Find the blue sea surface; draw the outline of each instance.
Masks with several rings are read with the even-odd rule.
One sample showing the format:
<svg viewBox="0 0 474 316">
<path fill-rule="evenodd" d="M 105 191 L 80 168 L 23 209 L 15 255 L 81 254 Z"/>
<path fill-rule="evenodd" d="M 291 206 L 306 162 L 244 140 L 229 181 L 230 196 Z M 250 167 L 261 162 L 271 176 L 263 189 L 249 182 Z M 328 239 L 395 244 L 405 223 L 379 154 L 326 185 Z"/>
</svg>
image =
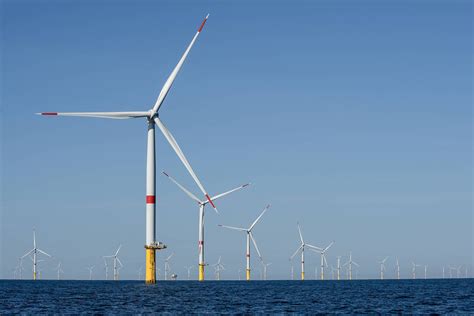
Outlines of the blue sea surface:
<svg viewBox="0 0 474 316">
<path fill-rule="evenodd" d="M 329 281 L 207 281 L 202 283 L 195 281 L 174 281 L 160 282 L 155 285 L 145 285 L 143 281 L 54 281 L 0 280 L 0 314 L 11 313 L 26 313 L 30 314 L 47 313 L 104 313 L 108 314 L 137 313 L 320 313 L 328 312 L 339 313 L 451 313 L 474 314 L 474 279 L 438 279 L 436 280 L 385 280 Z"/>
</svg>

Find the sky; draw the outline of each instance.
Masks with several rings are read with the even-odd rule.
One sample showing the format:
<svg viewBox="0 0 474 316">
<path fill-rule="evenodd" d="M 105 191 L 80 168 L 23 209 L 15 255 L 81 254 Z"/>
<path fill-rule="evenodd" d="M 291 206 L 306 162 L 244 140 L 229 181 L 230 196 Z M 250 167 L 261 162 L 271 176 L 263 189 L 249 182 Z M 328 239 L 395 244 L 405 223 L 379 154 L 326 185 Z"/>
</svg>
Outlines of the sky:
<svg viewBox="0 0 474 316">
<path fill-rule="evenodd" d="M 350 251 L 360 265 L 359 278 L 375 278 L 379 272 L 378 260 L 388 256 L 386 277 L 394 277 L 396 256 L 400 261 L 402 277 L 411 277 L 411 261 L 428 266 L 428 276 L 439 277 L 443 267 L 463 265 L 473 267 L 472 106 L 473 7 L 471 1 L 257 1 L 1 1 L 1 147 L 0 278 L 11 278 L 18 258 L 32 248 L 32 229 L 36 228 L 38 247 L 54 257 L 40 264 L 44 278 L 55 278 L 57 262 L 62 261 L 65 278 L 88 279 L 87 265 L 95 265 L 94 278 L 104 278 L 103 256 L 113 254 L 121 243 L 122 279 L 138 278 L 137 270 L 144 265 L 146 120 L 114 120 L 35 116 L 36 111 L 138 111 L 151 109 L 162 86 L 207 13 L 211 15 L 160 111 L 160 117 L 172 132 L 211 196 L 250 181 L 252 185 L 217 202 L 220 214 L 206 209 L 205 261 L 212 265 L 221 256 L 226 269 L 220 276 L 224 279 L 238 279 L 238 270 L 245 267 L 245 234 L 220 228 L 218 224 L 247 227 L 269 202 L 272 206 L 253 230 L 264 260 L 273 264 L 267 269 L 269 279 L 289 279 L 291 264 L 289 258 L 299 245 L 298 220 L 306 242 L 322 247 L 335 240 L 327 255 L 329 265 L 335 265 L 337 255 L 345 262 Z M 165 170 L 197 195 L 199 190 L 162 135 L 157 130 L 157 239 L 169 246 L 157 255 L 158 265 L 163 272 L 163 259 L 174 252 L 170 270 L 186 279 L 185 266 L 197 265 L 198 207 L 160 172 Z M 307 277 L 311 279 L 321 257 L 308 251 L 306 258 Z M 260 263 L 252 248 L 252 267 L 255 278 L 260 277 Z M 24 261 L 24 276 L 30 278 L 32 262 Z M 207 267 L 207 279 L 213 279 L 213 268 Z M 299 262 L 295 259 L 295 274 L 299 273 Z"/>
</svg>

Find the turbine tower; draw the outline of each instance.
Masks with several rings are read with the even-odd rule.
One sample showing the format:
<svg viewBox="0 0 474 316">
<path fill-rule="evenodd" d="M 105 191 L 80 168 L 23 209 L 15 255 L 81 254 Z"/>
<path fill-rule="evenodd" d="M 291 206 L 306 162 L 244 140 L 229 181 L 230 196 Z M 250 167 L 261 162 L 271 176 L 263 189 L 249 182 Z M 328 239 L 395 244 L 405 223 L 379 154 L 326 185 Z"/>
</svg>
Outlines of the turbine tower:
<svg viewBox="0 0 474 316">
<path fill-rule="evenodd" d="M 118 257 L 118 254 L 122 246 L 120 244 L 115 254 L 113 255 L 108 256 L 104 256 L 104 260 L 106 258 L 113 258 L 113 269 L 114 273 L 113 277 L 115 281 L 119 280 L 119 268 L 120 270 L 123 266 L 123 265 Z M 106 265 L 106 278 L 107 276 L 107 263 Z"/>
<path fill-rule="evenodd" d="M 37 259 L 38 254 L 42 254 L 47 256 L 51 258 L 51 255 L 38 248 L 37 247 L 36 242 L 36 238 L 35 229 L 33 229 L 33 249 L 32 249 L 22 256 L 21 259 L 25 258 L 27 256 L 32 255 L 29 257 L 31 257 L 33 264 L 33 280 L 37 280 L 37 264 L 42 261 Z"/>
<path fill-rule="evenodd" d="M 211 199 L 201 200 L 179 183 L 172 177 L 168 173 L 164 172 L 162 173 L 166 176 L 174 183 L 189 197 L 193 200 L 198 203 L 199 207 L 199 236 L 198 243 L 199 261 L 199 266 L 198 281 L 204 281 L 205 275 L 205 270 L 204 247 L 204 215 L 205 207 L 210 201 L 214 201 L 231 193 L 239 190 L 248 186 L 249 183 L 245 184 L 233 189 L 223 193 L 217 195 L 212 197 Z"/>
<path fill-rule="evenodd" d="M 416 279 L 416 269 L 417 267 L 421 267 L 421 265 L 417 264 L 416 265 L 413 261 L 412 264 L 412 278 L 415 279 Z"/>
<path fill-rule="evenodd" d="M 267 263 L 263 262 L 263 259 L 261 262 L 263 269 L 263 280 L 267 280 L 267 270 L 268 266 L 272 265 L 272 263 Z"/>
<path fill-rule="evenodd" d="M 384 278 L 385 267 L 385 263 L 386 261 L 389 257 L 388 256 L 383 259 L 383 260 L 378 262 L 380 265 L 380 279 L 383 280 Z"/>
<path fill-rule="evenodd" d="M 340 272 L 341 266 L 340 264 L 341 256 L 337 256 L 337 280 L 340 280 Z"/>
<path fill-rule="evenodd" d="M 297 221 L 297 226 L 301 243 L 300 245 L 290 258 L 290 261 L 295 257 L 297 253 L 301 250 L 301 280 L 305 280 L 305 267 L 304 263 L 305 247 L 316 250 L 322 250 L 322 249 L 312 245 L 305 243 L 302 234 L 300 226 L 298 222 Z M 293 278 L 293 264 L 292 266 L 292 280 Z"/>
<path fill-rule="evenodd" d="M 105 280 L 108 280 L 108 266 L 107 262 L 106 257 L 103 257 L 104 262 L 105 276 Z"/>
<path fill-rule="evenodd" d="M 357 266 L 358 268 L 359 266 L 359 264 L 352 260 L 352 254 L 350 251 L 349 260 L 349 261 L 344 264 L 344 266 L 348 265 L 349 271 L 349 280 L 352 280 L 352 266 L 353 264 Z"/>
<path fill-rule="evenodd" d="M 321 266 L 320 268 L 321 272 L 320 277 L 321 275 L 321 280 L 324 280 L 324 266 L 328 266 L 327 264 L 326 253 L 329 248 L 333 245 L 335 241 L 332 241 L 327 247 L 323 248 L 315 247 L 319 249 L 312 249 L 312 250 L 320 253 L 321 257 Z"/>
<path fill-rule="evenodd" d="M 155 182 L 155 124 L 159 128 L 204 195 L 214 209 L 215 205 L 201 183 L 174 137 L 161 120 L 159 116 L 159 111 L 179 72 L 190 51 L 202 30 L 209 16 L 209 13 L 201 24 L 199 28 L 178 63 L 173 70 L 162 88 L 154 105 L 150 110 L 146 111 L 114 112 L 45 112 L 36 114 L 51 116 L 68 116 L 87 117 L 111 119 L 122 119 L 143 118 L 147 119 L 148 128 L 147 137 L 146 185 L 146 240 L 145 244 L 146 258 L 146 283 L 156 283 L 156 250 L 160 250 L 167 247 L 163 243 L 156 241 L 156 229 Z"/>
<path fill-rule="evenodd" d="M 251 276 L 250 263 L 250 240 L 251 240 L 260 259 L 261 260 L 263 260 L 255 240 L 252 233 L 252 230 L 260 219 L 269 208 L 271 206 L 268 204 L 257 218 L 250 226 L 249 228 L 242 228 L 223 225 L 217 225 L 221 227 L 222 227 L 239 231 L 242 231 L 246 233 L 246 280 L 249 281 Z"/>
<path fill-rule="evenodd" d="M 399 260 L 397 256 L 396 258 L 396 264 L 397 276 L 397 280 L 400 280 L 400 271 Z"/>
<path fill-rule="evenodd" d="M 190 280 L 190 273 L 192 269 L 194 266 L 188 266 L 184 268 L 188 270 L 187 271 L 188 280 Z"/>
<path fill-rule="evenodd" d="M 424 279 L 427 279 L 427 265 L 424 265 Z"/>
</svg>

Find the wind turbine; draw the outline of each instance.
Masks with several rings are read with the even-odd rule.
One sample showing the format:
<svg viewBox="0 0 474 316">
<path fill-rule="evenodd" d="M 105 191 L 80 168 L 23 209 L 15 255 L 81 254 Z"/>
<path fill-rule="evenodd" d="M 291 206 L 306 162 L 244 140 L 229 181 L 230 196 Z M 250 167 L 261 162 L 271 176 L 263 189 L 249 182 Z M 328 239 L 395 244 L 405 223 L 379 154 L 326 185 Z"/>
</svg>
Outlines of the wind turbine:
<svg viewBox="0 0 474 316">
<path fill-rule="evenodd" d="M 51 255 L 36 247 L 36 238 L 35 229 L 33 229 L 33 249 L 32 249 L 22 256 L 21 259 L 25 258 L 27 256 L 32 255 L 33 267 L 33 280 L 36 280 L 37 278 L 37 265 L 39 261 L 37 259 L 38 254 L 40 253 L 47 256 L 51 258 Z"/>
<path fill-rule="evenodd" d="M 90 266 L 85 268 L 88 270 L 89 270 L 89 280 L 92 280 L 92 275 L 94 266 Z"/>
<path fill-rule="evenodd" d="M 143 266 L 140 266 L 137 272 L 138 274 L 138 280 L 141 280 L 143 276 Z"/>
<path fill-rule="evenodd" d="M 379 261 L 380 265 L 380 279 L 382 280 L 384 279 L 385 263 L 388 258 L 389 258 L 388 256 L 386 257 L 381 261 Z"/>
<path fill-rule="evenodd" d="M 168 256 L 165 260 L 164 269 L 164 280 L 168 280 L 168 276 L 170 272 L 170 266 L 169 262 L 172 257 L 173 257 L 174 253 L 172 253 L 172 254 Z"/>
<path fill-rule="evenodd" d="M 333 245 L 335 241 L 332 241 L 329 245 L 324 248 L 315 247 L 319 249 L 312 249 L 312 250 L 320 253 L 321 257 L 321 269 L 320 267 L 321 273 L 321 280 L 324 280 L 324 266 L 327 266 L 327 262 L 326 255 L 327 250 Z"/>
<path fill-rule="evenodd" d="M 427 279 L 427 265 L 424 265 L 424 279 Z"/>
<path fill-rule="evenodd" d="M 299 223 L 297 221 L 297 226 L 301 243 L 300 245 L 290 258 L 290 261 L 295 257 L 297 253 L 301 250 L 301 280 L 304 280 L 305 278 L 304 261 L 304 257 L 305 247 L 316 250 L 322 250 L 321 248 L 305 243 L 302 234 Z M 292 274 L 293 276 L 293 271 Z"/>
<path fill-rule="evenodd" d="M 225 269 L 224 265 L 221 262 L 221 256 L 219 256 L 217 263 L 213 264 L 213 266 L 215 270 L 215 274 L 216 280 L 220 281 L 220 271 Z"/>
<path fill-rule="evenodd" d="M 118 254 L 122 246 L 120 244 L 115 254 L 113 255 L 108 256 L 104 256 L 104 258 L 113 258 L 113 265 L 114 273 L 113 277 L 116 282 L 119 278 L 119 274 L 118 270 L 123 267 L 123 265 L 118 257 Z M 106 271 L 107 271 L 107 263 L 106 265 Z M 106 272 L 106 276 L 107 276 L 107 272 Z"/>
<path fill-rule="evenodd" d="M 105 272 L 105 280 L 108 280 L 108 266 L 107 262 L 106 257 L 103 257 L 105 268 L 104 266 Z"/>
<path fill-rule="evenodd" d="M 415 279 L 416 279 L 416 268 L 421 266 L 422 265 L 416 264 L 413 262 L 412 263 L 412 278 Z"/>
<path fill-rule="evenodd" d="M 205 200 L 201 200 L 179 183 L 172 177 L 168 173 L 164 172 L 162 173 L 166 176 L 174 183 L 189 197 L 193 200 L 198 203 L 199 207 L 199 238 L 198 242 L 199 262 L 199 267 L 198 280 L 203 281 L 205 277 L 204 268 L 205 270 L 204 249 L 204 216 L 205 206 L 212 201 L 214 201 L 229 194 L 239 190 L 248 186 L 249 183 L 245 184 L 223 193 L 217 195 Z M 217 211 L 218 210 L 214 208 Z"/>
<path fill-rule="evenodd" d="M 292 262 L 291 265 L 291 280 L 294 280 L 294 267 Z"/>
<path fill-rule="evenodd" d="M 192 269 L 194 266 L 188 266 L 184 268 L 188 270 L 187 271 L 188 280 L 190 280 L 190 273 Z"/>
<path fill-rule="evenodd" d="M 56 266 L 57 274 L 57 280 L 60 280 L 60 274 L 65 272 L 63 271 L 62 267 L 62 263 L 60 262 L 59 262 L 57 268 Z"/>
<path fill-rule="evenodd" d="M 22 272 L 24 268 L 23 269 L 22 257 L 18 258 L 19 261 L 18 266 L 18 272 L 19 278 L 21 281 L 22 277 Z"/>
<path fill-rule="evenodd" d="M 272 265 L 272 263 L 267 263 L 263 262 L 263 259 L 261 262 L 263 269 L 263 280 L 267 280 L 267 270 L 268 266 Z"/>
<path fill-rule="evenodd" d="M 352 266 L 353 264 L 357 266 L 358 268 L 359 266 L 359 264 L 352 260 L 352 254 L 350 251 L 349 260 L 349 261 L 344 264 L 344 266 L 348 265 L 349 271 L 349 280 L 352 280 Z"/>
<path fill-rule="evenodd" d="M 262 257 L 259 250 L 256 242 L 253 236 L 252 231 L 252 230 L 263 215 L 268 209 L 269 209 L 270 205 L 269 203 L 263 210 L 262 212 L 252 224 L 251 224 L 249 228 L 242 228 L 223 225 L 217 225 L 221 227 L 222 227 L 239 231 L 242 231 L 246 233 L 246 280 L 249 281 L 250 279 L 250 241 L 251 239 L 253 243 L 259 257 L 262 261 Z"/>
<path fill-rule="evenodd" d="M 163 243 L 156 241 L 155 224 L 156 209 L 155 204 L 155 124 L 156 124 L 200 189 L 213 208 L 216 208 L 209 195 L 201 183 L 174 137 L 161 120 L 159 116 L 159 111 L 179 72 L 190 51 L 202 30 L 209 16 L 209 13 L 201 24 L 199 28 L 178 63 L 173 70 L 162 88 L 154 105 L 150 110 L 146 111 L 112 112 L 45 112 L 36 114 L 51 116 L 65 116 L 88 117 L 111 119 L 121 119 L 146 118 L 148 123 L 147 142 L 146 183 L 146 242 L 145 246 L 146 252 L 146 283 L 156 283 L 156 250 L 160 250 L 167 247 Z"/>
<path fill-rule="evenodd" d="M 317 280 L 318 278 L 317 270 L 317 266 L 315 266 L 315 274 L 314 279 Z"/>
<path fill-rule="evenodd" d="M 443 266 L 442 269 L 442 277 L 444 280 L 445 276 L 445 266 Z"/>
</svg>

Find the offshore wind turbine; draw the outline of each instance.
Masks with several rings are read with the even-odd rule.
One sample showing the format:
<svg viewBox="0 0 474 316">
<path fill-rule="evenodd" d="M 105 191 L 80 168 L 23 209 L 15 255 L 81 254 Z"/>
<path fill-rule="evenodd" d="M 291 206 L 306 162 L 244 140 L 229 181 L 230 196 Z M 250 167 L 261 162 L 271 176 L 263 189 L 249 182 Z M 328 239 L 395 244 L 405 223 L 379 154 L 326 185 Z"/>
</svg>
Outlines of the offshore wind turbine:
<svg viewBox="0 0 474 316">
<path fill-rule="evenodd" d="M 424 265 L 424 279 L 427 279 L 427 265 Z"/>
<path fill-rule="evenodd" d="M 337 256 L 337 280 L 340 280 L 340 271 L 341 267 L 340 262 L 341 256 Z"/>
<path fill-rule="evenodd" d="M 105 272 L 105 280 L 108 280 L 108 266 L 107 261 L 105 257 L 103 257 L 105 268 L 104 266 Z"/>
<path fill-rule="evenodd" d="M 314 250 L 322 250 L 321 248 L 305 243 L 302 234 L 299 222 L 297 222 L 297 226 L 301 243 L 300 245 L 290 258 L 290 261 L 295 257 L 297 253 L 301 250 L 301 280 L 305 280 L 305 267 L 304 263 L 305 253 L 305 247 L 307 247 Z M 293 271 L 292 272 L 292 278 L 293 276 Z M 293 269 L 293 265 L 292 268 Z"/>
<path fill-rule="evenodd" d="M 168 280 L 168 276 L 170 272 L 170 266 L 169 262 L 172 257 L 173 257 L 174 253 L 170 254 L 165 260 L 164 265 L 164 280 Z"/>
<path fill-rule="evenodd" d="M 155 217 L 156 213 L 155 200 L 155 126 L 156 124 L 204 195 L 214 209 L 216 208 L 209 195 L 201 183 L 174 137 L 161 120 L 159 116 L 159 111 L 179 72 L 190 51 L 201 32 L 209 16 L 209 13 L 201 24 L 199 28 L 178 63 L 173 70 L 162 88 L 154 105 L 150 110 L 146 111 L 112 112 L 44 112 L 36 114 L 50 116 L 66 116 L 87 117 L 111 119 L 121 119 L 146 118 L 148 126 L 147 139 L 146 183 L 146 241 L 145 245 L 146 257 L 146 283 L 156 283 L 156 250 L 166 249 L 166 245 L 160 242 L 156 241 L 156 224 Z"/>
<path fill-rule="evenodd" d="M 344 266 L 348 265 L 349 271 L 349 280 L 352 280 L 352 266 L 353 264 L 357 266 L 358 268 L 359 266 L 359 264 L 352 260 L 352 254 L 350 251 L 349 260 L 349 261 L 344 264 Z"/>
<path fill-rule="evenodd" d="M 92 280 L 92 275 L 94 266 L 90 266 L 85 268 L 88 270 L 89 270 L 89 280 Z"/>
<path fill-rule="evenodd" d="M 324 266 L 328 266 L 327 264 L 326 253 L 329 248 L 333 245 L 335 241 L 332 241 L 329 245 L 324 248 L 315 247 L 319 249 L 312 249 L 312 250 L 320 253 L 321 257 L 321 264 L 320 271 L 321 269 L 320 277 L 321 275 L 321 280 L 324 280 Z"/>
<path fill-rule="evenodd" d="M 47 256 L 51 258 L 51 255 L 38 248 L 37 247 L 36 242 L 36 238 L 35 229 L 33 229 L 33 249 L 32 249 L 22 256 L 21 259 L 25 258 L 25 257 L 30 255 L 31 258 L 33 263 L 33 280 L 37 280 L 37 265 L 40 261 L 37 258 L 38 254 L 42 254 Z"/>
<path fill-rule="evenodd" d="M 378 262 L 380 265 L 380 279 L 382 280 L 384 279 L 385 263 L 386 261 L 389 257 L 388 256 L 383 259 L 383 260 Z"/>
<path fill-rule="evenodd" d="M 261 262 L 263 269 L 263 280 L 267 280 L 267 270 L 268 266 L 272 265 L 272 263 L 267 263 L 263 262 L 263 259 Z"/>
<path fill-rule="evenodd" d="M 63 270 L 62 268 L 62 264 L 63 263 L 59 262 L 56 268 L 57 272 L 57 280 L 60 280 L 60 274 L 65 272 Z"/>
<path fill-rule="evenodd" d="M 215 270 L 215 276 L 216 280 L 220 281 L 220 274 L 221 270 L 225 270 L 225 268 L 223 264 L 221 262 L 221 256 L 219 256 L 217 263 L 213 264 L 213 266 Z"/>
<path fill-rule="evenodd" d="M 204 256 L 204 222 L 205 206 L 212 201 L 214 201 L 229 194 L 244 188 L 248 186 L 250 183 L 245 184 L 225 192 L 212 197 L 212 198 L 204 200 L 199 199 L 192 193 L 178 182 L 166 172 L 162 172 L 166 176 L 174 183 L 189 197 L 193 200 L 198 203 L 199 207 L 199 234 L 198 245 L 199 261 L 199 266 L 198 281 L 204 281 L 205 275 L 205 265 L 206 267 Z M 217 211 L 218 210 L 214 208 Z"/>
<path fill-rule="evenodd" d="M 119 278 L 119 274 L 118 270 L 124 266 L 118 257 L 118 254 L 122 246 L 120 244 L 115 254 L 113 255 L 108 256 L 104 256 L 104 260 L 106 258 L 113 258 L 113 268 L 114 273 L 113 277 L 116 282 Z M 106 274 L 107 276 L 107 271 Z M 107 268 L 107 265 L 106 266 Z"/>
<path fill-rule="evenodd" d="M 422 265 L 416 264 L 413 262 L 412 263 L 412 278 L 415 279 L 416 279 L 416 268 L 421 266 Z"/>
<path fill-rule="evenodd" d="M 260 219 L 269 208 L 271 204 L 268 204 L 263 210 L 262 212 L 250 226 L 249 228 L 242 228 L 223 225 L 218 224 L 218 226 L 234 230 L 246 232 L 246 280 L 249 281 L 251 276 L 250 263 L 250 240 L 251 240 L 260 259 L 261 260 L 263 260 L 255 240 L 252 233 L 252 230 Z"/>
<path fill-rule="evenodd" d="M 189 281 L 190 279 L 190 273 L 192 269 L 194 266 L 188 266 L 184 268 L 187 269 L 187 277 Z"/>
</svg>

